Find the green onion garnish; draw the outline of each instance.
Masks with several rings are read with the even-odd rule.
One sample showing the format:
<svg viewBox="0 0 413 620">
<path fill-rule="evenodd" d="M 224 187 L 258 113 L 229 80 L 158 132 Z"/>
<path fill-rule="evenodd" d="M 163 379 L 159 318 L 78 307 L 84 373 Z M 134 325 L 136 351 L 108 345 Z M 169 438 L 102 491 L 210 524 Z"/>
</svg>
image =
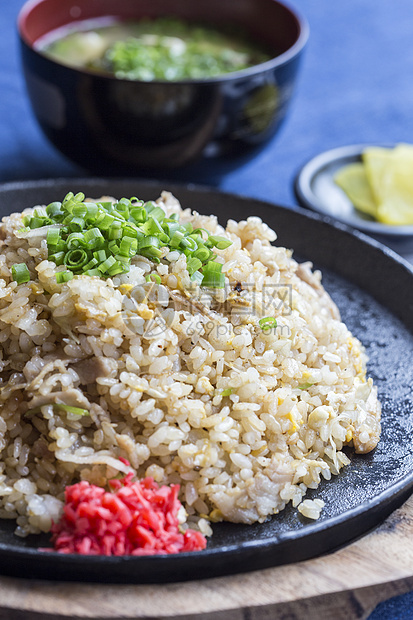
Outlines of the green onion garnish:
<svg viewBox="0 0 413 620">
<path fill-rule="evenodd" d="M 91 277 L 102 277 L 102 276 L 101 272 L 97 269 L 95 268 L 91 268 L 93 269 L 89 269 L 83 273 Z"/>
<path fill-rule="evenodd" d="M 224 288 L 225 284 L 225 276 L 221 272 L 222 268 L 222 264 L 217 262 L 209 261 L 205 266 L 203 270 L 204 276 L 202 283 L 202 285 L 207 287 L 214 288 Z"/>
<path fill-rule="evenodd" d="M 48 217 L 53 218 L 62 213 L 61 209 L 62 205 L 60 202 L 54 202 L 49 204 L 46 208 L 46 212 L 48 216 Z"/>
<path fill-rule="evenodd" d="M 305 383 L 298 386 L 298 389 L 302 390 L 306 390 L 310 388 L 315 383 Z"/>
<path fill-rule="evenodd" d="M 187 259 L 187 269 L 190 276 L 191 276 L 198 270 L 202 267 L 202 261 L 195 257 L 193 257 Z"/>
<path fill-rule="evenodd" d="M 229 389 L 224 389 L 220 394 L 220 396 L 225 397 L 230 396 L 233 392 L 233 388 L 227 388 Z"/>
<path fill-rule="evenodd" d="M 63 283 L 69 281 L 74 278 L 74 274 L 70 271 L 61 271 L 56 273 L 56 279 L 57 283 Z"/>
<path fill-rule="evenodd" d="M 148 275 L 145 278 L 146 282 L 152 282 L 152 281 L 158 284 L 161 284 L 161 279 L 158 273 L 153 273 Z"/>
<path fill-rule="evenodd" d="M 81 416 L 89 416 L 90 412 L 86 409 L 62 404 L 54 403 L 50 403 L 48 406 L 52 405 L 55 410 L 75 414 Z M 29 416 L 37 414 L 41 412 L 41 408 L 40 406 L 33 409 L 26 411 L 25 416 Z"/>
<path fill-rule="evenodd" d="M 54 404 L 54 408 L 58 410 L 82 416 L 89 416 L 90 414 L 88 410 L 83 408 L 76 407 L 60 404 Z"/>
<path fill-rule="evenodd" d="M 207 273 L 209 274 L 205 274 L 202 283 L 202 285 L 207 287 L 214 288 L 224 288 L 225 284 L 225 278 L 224 274 L 212 273 Z"/>
<path fill-rule="evenodd" d="M 103 274 L 108 272 L 109 270 L 110 269 L 116 265 L 118 261 L 117 262 L 115 258 L 112 254 L 112 256 L 110 256 L 105 260 L 97 267 L 99 271 Z"/>
<path fill-rule="evenodd" d="M 80 272 L 85 265 L 89 263 L 89 254 L 85 250 L 81 248 L 77 248 L 69 251 L 65 255 L 63 262 L 69 269 L 75 272 Z"/>
<path fill-rule="evenodd" d="M 12 275 L 13 280 L 17 282 L 17 284 L 21 284 L 30 281 L 30 273 L 25 263 L 20 263 L 18 264 L 14 264 L 11 269 Z"/>
<path fill-rule="evenodd" d="M 217 248 L 218 249 L 222 250 L 228 248 L 232 243 L 230 240 L 224 237 L 220 236 L 210 236 L 208 240 L 208 244 Z"/>
<path fill-rule="evenodd" d="M 275 318 L 273 317 L 264 317 L 259 320 L 259 326 L 260 326 L 262 330 L 269 330 L 274 328 L 277 326 L 277 322 Z"/>
<path fill-rule="evenodd" d="M 84 233 L 83 238 L 84 246 L 91 250 L 97 249 L 103 247 L 105 241 L 104 237 L 101 232 L 98 228 L 92 227 L 94 228 L 89 229 Z"/>
<path fill-rule="evenodd" d="M 53 254 L 49 255 L 49 260 L 53 262 L 58 266 L 62 265 L 64 261 L 65 256 L 65 252 L 64 251 L 60 251 Z"/>
<path fill-rule="evenodd" d="M 200 271 L 195 271 L 195 273 L 190 277 L 191 281 L 196 283 L 200 287 L 203 283 L 204 276 L 203 275 Z"/>
<path fill-rule="evenodd" d="M 34 209 L 34 213 L 35 217 L 41 218 L 45 218 L 46 219 L 48 215 L 45 207 L 38 207 Z"/>
<path fill-rule="evenodd" d="M 47 233 L 47 244 L 48 246 L 52 246 L 57 245 L 60 239 L 60 233 L 58 228 L 50 228 Z"/>
<path fill-rule="evenodd" d="M 61 283 L 69 280 L 75 275 L 83 274 L 105 278 L 129 272 L 132 257 L 140 254 L 158 265 L 168 253 L 171 257 L 167 260 L 177 260 L 182 253 L 186 256 L 188 272 L 192 282 L 206 287 L 223 288 L 226 282 L 221 263 L 216 262 L 217 256 L 213 249 L 223 250 L 233 243 L 225 237 L 210 235 L 207 230 L 199 228 L 194 230 L 192 224 L 180 222 L 178 213 L 167 217 L 162 207 L 151 201 L 145 203 L 135 197 L 123 198 L 116 203 L 107 202 L 87 203 L 83 193 L 74 194 L 70 191 L 62 202 L 52 202 L 46 207 L 37 207 L 31 216 L 25 216 L 23 222 L 27 230 L 49 226 L 46 237 L 49 259 L 57 265 L 65 265 L 68 270 L 57 272 L 57 281 Z M 13 270 L 13 278 L 20 283 L 31 279 L 25 264 Z M 150 280 L 160 284 L 159 274 L 150 274 Z"/>
</svg>

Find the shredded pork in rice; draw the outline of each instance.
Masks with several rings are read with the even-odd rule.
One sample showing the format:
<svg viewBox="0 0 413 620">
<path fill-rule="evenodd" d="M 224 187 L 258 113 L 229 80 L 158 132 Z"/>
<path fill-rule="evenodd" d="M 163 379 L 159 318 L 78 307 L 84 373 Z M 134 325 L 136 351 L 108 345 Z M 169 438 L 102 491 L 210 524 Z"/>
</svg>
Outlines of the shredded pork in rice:
<svg viewBox="0 0 413 620">
<path fill-rule="evenodd" d="M 217 252 L 227 280 L 224 290 L 201 288 L 189 280 L 185 257 L 166 249 L 159 265 L 137 255 L 128 274 L 106 279 L 81 275 L 58 285 L 55 264 L 47 260 L 45 233 L 40 228 L 21 234 L 22 213 L 4 218 L 0 231 L 0 518 L 17 519 L 17 535 L 48 531 L 61 512 L 65 486 L 83 479 L 104 488 L 109 480 L 133 471 L 138 479 L 147 476 L 162 484 L 180 483 L 180 498 L 188 516 L 180 521 L 209 534 L 209 523 L 224 520 L 246 523 L 263 521 L 292 502 L 306 517 L 317 518 L 324 504 L 319 500 L 304 500 L 307 488 L 316 488 L 322 478 L 329 479 L 349 462 L 342 446 L 353 446 L 357 452 L 366 453 L 376 446 L 380 432 L 380 408 L 372 381 L 366 378 L 366 357 L 360 343 L 340 320 L 338 310 L 322 286 L 320 272 L 312 272 L 310 264 L 298 265 L 288 249 L 271 245 L 277 235 L 255 216 L 241 222 L 229 221 L 224 230 L 214 217 L 183 211 L 174 197 L 165 192 L 157 202 L 169 213 L 179 213 L 182 221 L 232 239 L 232 246 Z M 11 265 L 25 262 L 30 272 L 30 281 L 20 285 L 11 278 Z M 259 322 L 264 317 L 276 318 L 276 326 L 264 329 Z M 83 408 L 88 415 L 73 414 L 58 405 Z M 157 272 L 161 282 L 146 282 L 146 274 Z"/>
</svg>

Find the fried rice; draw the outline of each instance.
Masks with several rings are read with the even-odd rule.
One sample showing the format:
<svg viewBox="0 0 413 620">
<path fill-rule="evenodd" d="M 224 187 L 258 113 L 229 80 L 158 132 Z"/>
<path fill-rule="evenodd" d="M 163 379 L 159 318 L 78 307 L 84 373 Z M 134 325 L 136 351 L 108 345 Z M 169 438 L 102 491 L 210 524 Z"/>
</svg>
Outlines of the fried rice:
<svg viewBox="0 0 413 620">
<path fill-rule="evenodd" d="M 335 475 L 350 462 L 342 447 L 351 446 L 360 454 L 374 449 L 380 436 L 380 407 L 372 380 L 366 377 L 366 355 L 360 342 L 350 333 L 310 263 L 298 264 L 288 249 L 272 245 L 277 235 L 256 216 L 240 222 L 230 220 L 224 230 L 214 217 L 183 210 L 173 196 L 165 191 L 156 202 L 169 213 L 179 213 L 181 221 L 229 238 L 233 245 L 216 251 L 225 277 L 225 289 L 201 288 L 189 278 L 185 255 L 165 250 L 159 265 L 141 256 L 135 256 L 129 273 L 106 279 L 82 275 L 59 284 L 55 273 L 61 269 L 48 259 L 45 235 L 40 228 L 21 234 L 22 217 L 32 210 L 4 218 L 0 228 L 0 518 L 16 519 L 18 536 L 48 531 L 61 514 L 65 487 L 82 479 L 107 489 L 108 480 L 133 472 L 137 479 L 151 477 L 160 484 L 180 484 L 180 499 L 186 511 L 181 524 L 211 534 L 210 524 L 222 520 L 250 524 L 282 511 L 290 501 L 307 518 L 318 518 L 324 502 L 305 499 L 306 491 Z M 19 285 L 12 279 L 11 268 L 14 263 L 26 263 L 31 281 Z M 58 406 L 81 407 L 88 415 L 78 415 Z M 263 328 L 260 318 L 275 317 L 272 328 Z M 157 272 L 161 281 L 147 282 L 145 276 Z"/>
</svg>

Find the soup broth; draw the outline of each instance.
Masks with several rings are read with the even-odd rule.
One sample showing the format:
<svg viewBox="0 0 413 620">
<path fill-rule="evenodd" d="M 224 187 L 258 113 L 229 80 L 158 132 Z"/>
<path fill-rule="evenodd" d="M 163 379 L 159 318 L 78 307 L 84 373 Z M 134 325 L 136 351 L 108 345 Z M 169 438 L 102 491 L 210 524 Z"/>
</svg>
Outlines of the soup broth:
<svg viewBox="0 0 413 620">
<path fill-rule="evenodd" d="M 57 61 L 70 66 L 110 74 L 122 79 L 149 81 L 158 80 L 175 81 L 179 80 L 208 78 L 245 69 L 270 60 L 275 54 L 271 53 L 258 43 L 252 42 L 244 32 L 214 28 L 210 26 L 185 22 L 174 18 L 159 18 L 154 20 L 145 19 L 140 21 L 118 22 L 93 27 L 87 22 L 58 31 L 39 43 L 38 49 Z"/>
</svg>

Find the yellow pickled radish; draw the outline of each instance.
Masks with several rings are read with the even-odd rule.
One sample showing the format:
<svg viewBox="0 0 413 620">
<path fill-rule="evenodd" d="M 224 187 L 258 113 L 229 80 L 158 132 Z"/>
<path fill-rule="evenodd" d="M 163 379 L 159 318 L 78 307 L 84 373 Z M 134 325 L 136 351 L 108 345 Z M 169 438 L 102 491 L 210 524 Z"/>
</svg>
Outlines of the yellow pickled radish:
<svg viewBox="0 0 413 620">
<path fill-rule="evenodd" d="M 372 216 L 377 220 L 388 225 L 413 225 L 413 145 L 405 144 L 399 144 L 395 148 L 371 147 L 364 150 L 362 156 L 362 162 L 351 164 L 339 170 L 335 177 L 336 183 L 343 189 L 357 209 Z"/>
<path fill-rule="evenodd" d="M 364 164 L 360 162 L 349 165 L 339 170 L 334 178 L 336 183 L 343 189 L 356 208 L 365 213 L 374 217 L 377 215 L 377 208 L 366 173 Z"/>
</svg>

